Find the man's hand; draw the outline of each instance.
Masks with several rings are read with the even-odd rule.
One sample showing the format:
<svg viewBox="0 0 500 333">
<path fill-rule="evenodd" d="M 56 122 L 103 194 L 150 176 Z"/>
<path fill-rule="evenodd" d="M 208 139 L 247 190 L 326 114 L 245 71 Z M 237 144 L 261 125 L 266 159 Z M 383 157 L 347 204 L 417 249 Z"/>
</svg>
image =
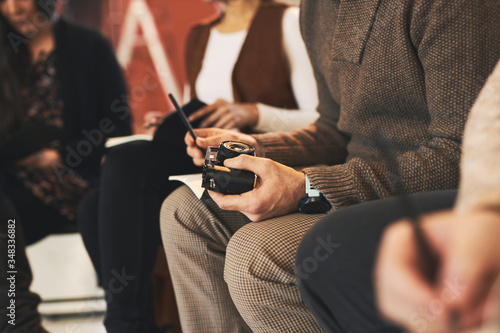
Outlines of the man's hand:
<svg viewBox="0 0 500 333">
<path fill-rule="evenodd" d="M 30 167 L 36 169 L 47 169 L 51 167 L 55 163 L 61 163 L 61 157 L 58 151 L 54 149 L 43 149 L 24 158 L 16 163 L 19 166 Z"/>
<path fill-rule="evenodd" d="M 200 127 L 212 127 L 228 129 L 235 128 L 241 129 L 248 127 L 252 128 L 256 126 L 259 118 L 259 114 L 257 106 L 251 103 L 230 103 L 224 100 L 220 99 L 214 103 L 206 106 L 195 112 L 188 118 L 191 122 L 203 117 L 207 117 L 201 122 Z"/>
<path fill-rule="evenodd" d="M 431 245 L 439 255 L 441 264 L 438 281 L 434 284 L 426 281 L 416 264 L 418 255 L 410 222 L 400 222 L 392 226 L 385 232 L 380 248 L 375 275 L 378 305 L 382 313 L 389 319 L 404 326 L 411 332 L 461 332 L 470 328 L 476 328 L 500 317 L 500 212 L 483 209 L 461 214 L 451 211 L 432 214 L 423 218 L 422 226 Z"/>
<path fill-rule="evenodd" d="M 218 205 L 222 209 L 239 211 L 255 222 L 287 214 L 298 211 L 298 203 L 305 194 L 305 176 L 303 173 L 268 159 L 255 157 L 246 155 L 241 155 L 235 158 L 225 160 L 224 166 L 231 168 L 253 171 L 257 176 L 257 182 L 255 188 L 251 191 L 243 193 L 239 195 L 224 195 L 220 193 L 209 191 L 210 196 Z"/>
<path fill-rule="evenodd" d="M 198 147 L 206 150 L 208 146 L 219 146 L 221 142 L 230 140 L 243 142 L 249 144 L 255 148 L 257 157 L 261 155 L 260 147 L 256 140 L 252 136 L 229 130 L 213 128 L 208 128 L 204 129 L 194 129 L 198 137 L 195 145 L 195 143 L 189 132 L 185 134 L 185 142 L 187 146 L 187 153 L 193 159 L 193 163 L 198 166 L 203 166 L 205 159 L 205 157 Z"/>
</svg>

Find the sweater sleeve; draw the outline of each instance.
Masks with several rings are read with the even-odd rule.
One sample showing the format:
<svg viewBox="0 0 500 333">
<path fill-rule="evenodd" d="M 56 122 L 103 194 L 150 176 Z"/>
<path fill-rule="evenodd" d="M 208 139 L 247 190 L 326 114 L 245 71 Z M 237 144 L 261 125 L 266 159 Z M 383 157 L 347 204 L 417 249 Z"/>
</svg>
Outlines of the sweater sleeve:
<svg viewBox="0 0 500 333">
<path fill-rule="evenodd" d="M 429 118 L 428 139 L 420 143 L 416 149 L 399 153 L 397 159 L 400 175 L 411 193 L 456 187 L 460 152 L 461 138 L 468 112 L 482 85 L 500 55 L 500 35 L 496 33 L 500 11 L 500 3 L 491 1 L 489 6 L 479 6 L 469 1 L 422 1 L 416 1 L 411 13 L 410 35 L 415 46 L 415 57 L 423 69 Z M 313 163 L 325 163 L 330 166 L 309 167 L 304 170 L 314 187 L 320 190 L 335 208 L 391 196 L 391 176 L 383 162 L 353 158 L 342 164 L 330 165 L 339 162 L 339 151 L 332 148 L 341 148 L 335 117 L 327 116 L 321 105 L 329 97 L 322 98 L 322 85 L 318 80 L 318 88 L 320 95 L 320 118 L 313 127 L 289 134 L 256 137 L 266 156 L 286 162 L 296 159 L 295 164 L 303 164 L 309 160 Z M 304 151 L 312 148 L 314 154 Z"/>
<path fill-rule="evenodd" d="M 500 61 L 495 70 L 488 80 L 473 108 L 466 126 L 464 137 L 463 151 L 461 168 L 461 180 L 456 209 L 462 211 L 485 207 L 500 209 Z"/>
<path fill-rule="evenodd" d="M 316 110 L 318 103 L 317 90 L 312 68 L 310 62 L 305 46 L 300 33 L 299 20 L 299 8 L 291 6 L 284 13 L 282 26 L 284 47 L 289 61 L 291 78 L 292 89 L 299 108 L 298 110 L 286 110 L 259 103 L 257 106 L 259 113 L 259 119 L 257 124 L 254 129 L 259 132 L 290 131 L 300 129 L 314 122 L 319 116 Z"/>
</svg>

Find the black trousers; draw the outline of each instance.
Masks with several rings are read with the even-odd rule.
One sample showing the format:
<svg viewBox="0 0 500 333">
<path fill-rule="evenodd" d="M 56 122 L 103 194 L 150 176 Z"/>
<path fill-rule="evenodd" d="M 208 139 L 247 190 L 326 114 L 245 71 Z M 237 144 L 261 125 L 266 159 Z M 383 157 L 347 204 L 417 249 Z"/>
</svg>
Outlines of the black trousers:
<svg viewBox="0 0 500 333">
<path fill-rule="evenodd" d="M 29 290 L 32 280 L 32 274 L 26 253 L 26 246 L 39 240 L 49 234 L 68 230 L 72 223 L 53 209 L 47 206 L 36 197 L 27 189 L 14 179 L 10 178 L 0 187 L 0 258 L 1 262 L 0 269 L 0 332 L 17 333 L 46 333 L 41 324 L 41 320 L 37 308 L 41 298 Z M 11 226 L 14 225 L 15 235 L 15 268 L 8 271 L 15 271 L 15 319 L 15 326 L 9 324 L 7 314 L 11 311 L 6 309 L 11 304 L 8 295 L 11 286 L 7 278 L 13 274 L 7 274 L 9 258 L 8 254 L 9 236 L 9 221 L 15 221 L 15 224 L 10 222 Z"/>
<path fill-rule="evenodd" d="M 379 315 L 375 306 L 373 279 L 374 264 L 379 242 L 385 228 L 405 216 L 396 197 L 357 205 L 339 210 L 320 220 L 306 235 L 301 242 L 296 259 L 295 271 L 302 297 L 321 325 L 326 332 L 345 333 L 390 333 L 403 332 L 403 330 L 388 324 Z M 457 192 L 450 190 L 411 195 L 422 213 L 452 208 Z M 326 252 L 320 246 L 326 242 L 334 245 Z"/>
<path fill-rule="evenodd" d="M 155 332 L 151 279 L 158 248 L 161 243 L 159 224 L 159 215 L 162 202 L 180 183 L 167 181 L 170 175 L 202 172 L 201 168 L 195 167 L 185 151 L 185 146 L 182 140 L 177 144 L 166 145 L 153 141 L 135 141 L 112 148 L 107 154 L 101 170 L 101 188 L 87 197 L 80 206 L 77 218 L 84 242 L 106 294 L 107 309 L 105 324 L 107 331 L 111 333 L 144 332 Z"/>
</svg>

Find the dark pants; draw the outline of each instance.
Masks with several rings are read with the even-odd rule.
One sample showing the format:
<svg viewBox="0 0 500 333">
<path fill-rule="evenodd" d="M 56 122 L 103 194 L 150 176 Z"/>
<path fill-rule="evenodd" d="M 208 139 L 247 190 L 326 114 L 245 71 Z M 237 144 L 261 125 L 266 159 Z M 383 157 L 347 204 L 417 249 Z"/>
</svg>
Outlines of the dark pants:
<svg viewBox="0 0 500 333">
<path fill-rule="evenodd" d="M 159 224 L 159 215 L 162 202 L 171 191 L 181 184 L 167 181 L 170 175 L 201 172 L 200 168 L 194 166 L 191 159 L 186 155 L 184 144 L 173 144 L 168 147 L 153 141 L 136 141 L 112 148 L 107 154 L 105 163 L 102 165 L 100 190 L 89 195 L 80 206 L 77 219 L 84 242 L 106 294 L 107 308 L 105 323 L 107 331 L 111 333 L 144 332 L 155 332 L 152 292 L 152 275 L 158 248 L 161 243 Z"/>
<path fill-rule="evenodd" d="M 404 331 L 386 323 L 379 315 L 375 306 L 373 279 L 373 271 L 379 242 L 385 228 L 405 215 L 397 198 L 391 198 L 357 205 L 339 210 L 320 220 L 303 238 L 297 254 L 295 270 L 302 297 L 321 325 L 326 332 L 347 333 L 393 333 Z M 456 191 L 440 191 L 411 195 L 423 213 L 451 208 L 455 200 Z M 319 240 L 337 244 L 334 251 L 327 253 L 321 249 Z"/>
<path fill-rule="evenodd" d="M 32 281 L 32 274 L 25 250 L 26 245 L 33 243 L 52 233 L 68 229 L 71 223 L 57 212 L 43 203 L 30 192 L 14 179 L 9 179 L 0 190 L 0 258 L 1 262 L 0 277 L 0 332 L 41 333 L 47 332 L 41 327 L 41 320 L 37 308 L 41 298 L 37 294 L 30 292 L 29 288 Z M 15 311 L 16 317 L 15 326 L 9 324 L 6 311 L 11 298 L 7 296 L 11 287 L 7 277 L 15 276 Z M 9 242 L 12 238 L 8 237 L 8 229 L 15 230 L 15 266 L 11 267 L 7 265 L 12 258 L 8 256 Z M 14 229 L 9 228 L 9 221 L 16 220 Z M 7 274 L 7 271 L 15 271 L 15 274 Z M 10 222 L 11 226 L 15 224 Z"/>
</svg>

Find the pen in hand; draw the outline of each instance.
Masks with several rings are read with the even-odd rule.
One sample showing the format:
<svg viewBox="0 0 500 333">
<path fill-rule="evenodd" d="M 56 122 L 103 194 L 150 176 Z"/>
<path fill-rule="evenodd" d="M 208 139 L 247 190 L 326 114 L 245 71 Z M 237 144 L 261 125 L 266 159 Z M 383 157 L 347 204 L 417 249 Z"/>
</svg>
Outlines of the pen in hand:
<svg viewBox="0 0 500 333">
<path fill-rule="evenodd" d="M 197 136 L 191 124 L 182 108 L 181 108 L 172 94 L 170 93 L 168 96 L 174 106 L 182 121 L 186 127 L 194 141 L 195 146 L 200 150 L 203 156 L 205 155 L 205 150 L 198 146 L 196 142 Z"/>
<path fill-rule="evenodd" d="M 433 285 L 437 283 L 440 262 L 439 257 L 430 244 L 422 228 L 419 210 L 413 199 L 409 196 L 409 192 L 401 177 L 395 155 L 390 152 L 390 146 L 386 137 L 380 133 L 377 140 L 381 149 L 383 157 L 387 164 L 388 171 L 394 175 L 394 180 L 390 182 L 393 192 L 398 196 L 398 200 L 406 217 L 411 224 L 419 260 L 417 263 L 424 277 L 429 283 Z"/>
</svg>

